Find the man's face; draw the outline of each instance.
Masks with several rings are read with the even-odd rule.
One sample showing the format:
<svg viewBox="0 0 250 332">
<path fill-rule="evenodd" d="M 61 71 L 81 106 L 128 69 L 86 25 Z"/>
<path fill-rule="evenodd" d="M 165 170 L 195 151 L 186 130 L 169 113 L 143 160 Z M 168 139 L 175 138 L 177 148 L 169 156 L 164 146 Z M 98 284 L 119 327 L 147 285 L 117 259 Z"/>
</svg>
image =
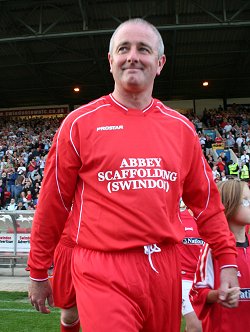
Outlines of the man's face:
<svg viewBox="0 0 250 332">
<path fill-rule="evenodd" d="M 110 66 L 110 71 L 112 72 L 115 82 L 116 87 L 119 89 L 135 92 L 145 91 L 153 87 L 154 80 L 156 75 L 159 75 L 165 63 L 165 58 L 164 54 L 159 60 L 158 55 L 158 38 L 151 28 L 146 25 L 137 23 L 127 23 L 118 30 L 114 38 L 112 53 L 108 55 Z"/>
</svg>

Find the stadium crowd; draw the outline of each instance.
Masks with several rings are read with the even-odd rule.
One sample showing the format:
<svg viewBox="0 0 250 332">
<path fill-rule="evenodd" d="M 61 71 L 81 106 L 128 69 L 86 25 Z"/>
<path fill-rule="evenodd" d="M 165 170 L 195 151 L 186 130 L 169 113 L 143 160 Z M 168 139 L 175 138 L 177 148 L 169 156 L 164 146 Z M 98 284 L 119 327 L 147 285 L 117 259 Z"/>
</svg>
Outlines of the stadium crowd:
<svg viewBox="0 0 250 332">
<path fill-rule="evenodd" d="M 37 204 L 47 155 L 52 143 L 53 138 L 56 131 L 60 124 L 61 119 L 57 118 L 26 118 L 17 120 L 9 119 L 2 119 L 0 127 L 0 208 L 10 210 L 20 210 L 35 209 Z"/>
<path fill-rule="evenodd" d="M 217 109 L 204 109 L 202 118 L 192 114 L 188 117 L 194 124 L 199 136 L 201 146 L 208 162 L 213 172 L 215 182 L 225 181 L 232 176 L 248 182 L 249 180 L 249 168 L 250 146 L 250 120 L 249 107 L 234 104 L 225 111 L 220 105 Z M 213 130 L 215 135 L 205 134 L 206 130 L 204 128 Z M 213 150 L 214 145 L 218 147 L 218 158 Z M 226 152 L 231 150 L 235 157 L 236 158 L 232 158 L 232 154 Z"/>
<path fill-rule="evenodd" d="M 54 135 L 63 118 L 24 118 L 15 120 L 11 119 L 2 119 L 0 127 L 0 209 L 14 210 L 35 209 L 37 204 L 47 155 L 52 143 Z M 227 180 L 228 176 L 236 176 L 248 182 L 249 178 L 250 136 L 250 117 L 248 108 L 238 105 L 232 105 L 232 107 L 226 111 L 220 106 L 216 109 L 204 109 L 202 117 L 200 117 L 191 112 L 186 115 L 193 123 L 197 131 L 204 154 L 209 164 L 213 171 L 215 182 Z M 218 158 L 215 157 L 213 151 L 213 144 L 221 144 L 226 149 L 220 153 Z M 232 149 L 237 157 L 237 161 L 232 161 L 224 151 Z M 216 131 L 216 137 L 203 133 L 204 128 L 212 129 Z"/>
</svg>

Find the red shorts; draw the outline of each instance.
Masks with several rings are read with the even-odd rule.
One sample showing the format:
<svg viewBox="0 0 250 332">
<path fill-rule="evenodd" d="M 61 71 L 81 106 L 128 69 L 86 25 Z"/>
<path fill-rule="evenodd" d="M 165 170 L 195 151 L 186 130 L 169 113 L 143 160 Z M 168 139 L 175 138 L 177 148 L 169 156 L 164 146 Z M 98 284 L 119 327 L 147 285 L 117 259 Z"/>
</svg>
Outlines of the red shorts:
<svg viewBox="0 0 250 332">
<path fill-rule="evenodd" d="M 54 300 L 55 306 L 63 309 L 67 309 L 76 306 L 76 298 L 75 291 L 72 280 L 71 269 L 71 263 L 73 248 L 65 245 L 59 242 L 56 248 L 54 255 L 54 265 L 52 283 L 53 296 Z"/>
<path fill-rule="evenodd" d="M 179 332 L 181 319 L 181 276 L 179 260 L 175 245 L 159 246 L 162 252 L 156 252 L 151 255 L 153 265 L 159 273 L 155 272 L 152 268 L 149 261 L 149 256 L 144 253 L 144 248 L 133 250 L 117 252 L 104 252 L 89 250 L 76 246 L 73 253 L 72 262 L 72 274 L 74 285 L 76 290 L 77 304 L 80 320 L 85 332 L 108 332 L 112 331 L 127 332 Z"/>
</svg>

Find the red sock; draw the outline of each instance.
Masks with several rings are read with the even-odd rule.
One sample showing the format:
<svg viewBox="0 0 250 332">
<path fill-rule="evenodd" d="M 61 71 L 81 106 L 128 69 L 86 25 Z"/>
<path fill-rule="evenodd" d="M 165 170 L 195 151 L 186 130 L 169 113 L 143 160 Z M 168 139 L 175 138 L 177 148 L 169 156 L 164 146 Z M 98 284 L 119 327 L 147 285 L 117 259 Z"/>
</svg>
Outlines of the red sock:
<svg viewBox="0 0 250 332">
<path fill-rule="evenodd" d="M 80 321 L 78 318 L 78 320 L 70 324 L 66 324 L 61 322 L 60 329 L 61 332 L 79 332 L 80 330 Z"/>
</svg>

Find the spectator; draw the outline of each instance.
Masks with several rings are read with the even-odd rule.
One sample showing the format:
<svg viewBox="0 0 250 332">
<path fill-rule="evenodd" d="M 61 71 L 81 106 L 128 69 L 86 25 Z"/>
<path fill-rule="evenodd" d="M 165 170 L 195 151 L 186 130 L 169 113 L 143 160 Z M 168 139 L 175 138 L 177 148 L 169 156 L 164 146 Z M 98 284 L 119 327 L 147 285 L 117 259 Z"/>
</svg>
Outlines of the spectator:
<svg viewBox="0 0 250 332">
<path fill-rule="evenodd" d="M 226 146 L 229 148 L 234 148 L 235 144 L 235 140 L 231 132 L 230 131 L 226 139 Z"/>
<path fill-rule="evenodd" d="M 241 126 L 241 127 L 243 131 L 243 132 L 247 132 L 249 128 L 249 124 L 247 119 L 245 115 L 244 115 L 242 119 Z"/>
<path fill-rule="evenodd" d="M 25 174 L 26 172 L 26 168 L 23 161 L 20 161 L 20 162 L 17 169 L 18 174 Z"/>
<path fill-rule="evenodd" d="M 17 204 L 17 206 L 16 210 L 26 210 L 26 208 L 22 201 L 19 200 Z"/>
<path fill-rule="evenodd" d="M 37 169 L 35 170 L 30 173 L 30 177 L 32 181 L 32 183 L 39 182 L 41 180 L 41 176 L 38 171 Z"/>
<path fill-rule="evenodd" d="M 248 144 L 246 143 L 250 142 L 250 134 L 248 131 L 246 134 L 245 140 L 245 144 Z"/>
<path fill-rule="evenodd" d="M 218 166 L 216 165 L 214 165 L 212 169 L 213 179 L 215 180 L 219 175 L 220 177 L 220 174 L 218 170 Z"/>
<path fill-rule="evenodd" d="M 219 155 L 220 158 L 221 156 L 222 161 L 224 164 L 224 168 L 226 175 L 229 173 L 228 170 L 228 163 L 229 161 L 224 151 L 222 151 Z"/>
<path fill-rule="evenodd" d="M 249 156 L 246 151 L 245 149 L 243 152 L 243 156 L 242 154 L 240 158 L 241 160 L 241 162 L 243 162 L 247 165 L 249 165 Z"/>
<path fill-rule="evenodd" d="M 242 162 L 240 174 L 240 179 L 246 181 L 250 180 L 249 179 L 249 169 L 245 162 Z"/>
<path fill-rule="evenodd" d="M 199 135 L 200 144 L 203 146 L 205 146 L 206 140 L 206 139 L 205 135 L 200 132 L 198 135 Z"/>
<path fill-rule="evenodd" d="M 7 174 L 10 173 L 14 173 L 15 169 L 14 168 L 13 162 L 12 164 L 11 159 L 6 156 L 5 159 L 5 161 L 3 161 L 3 167 L 2 172 L 6 172 Z"/>
<path fill-rule="evenodd" d="M 220 158 L 221 156 L 222 161 L 226 163 L 228 162 L 228 159 L 224 151 L 222 151 L 219 155 Z"/>
<path fill-rule="evenodd" d="M 14 196 L 17 201 L 20 197 L 20 194 L 23 190 L 25 183 L 25 176 L 21 173 L 17 178 L 15 182 L 14 191 Z"/>
<path fill-rule="evenodd" d="M 245 143 L 245 139 L 242 137 L 242 133 L 241 135 L 240 133 L 236 140 L 236 143 L 238 148 L 238 152 L 240 155 L 243 149 L 243 144 Z"/>
<path fill-rule="evenodd" d="M 227 181 L 228 180 L 225 172 L 226 171 L 222 171 L 221 174 L 221 181 Z"/>
<path fill-rule="evenodd" d="M 33 186 L 32 184 L 31 191 L 33 200 L 35 198 L 37 194 L 39 194 L 41 186 L 40 182 L 35 182 Z"/>
<path fill-rule="evenodd" d="M 5 194 L 6 189 L 3 183 L 3 181 L 4 180 L 0 179 L 0 208 L 2 209 L 4 207 L 5 203 L 5 197 L 4 192 Z"/>
<path fill-rule="evenodd" d="M 214 143 L 212 139 L 208 134 L 206 137 L 205 146 L 205 150 L 206 156 L 211 155 L 213 153 L 212 144 Z"/>
<path fill-rule="evenodd" d="M 29 177 L 35 169 L 36 171 L 37 166 L 36 162 L 34 158 L 32 158 L 27 167 L 27 173 Z"/>
<path fill-rule="evenodd" d="M 246 151 L 246 152 L 249 156 L 250 152 L 250 141 L 248 141 L 247 144 L 244 145 L 244 151 Z"/>
<path fill-rule="evenodd" d="M 25 191 L 22 191 L 20 194 L 19 202 L 20 201 L 21 201 L 27 210 L 28 204 L 31 200 L 28 202 L 28 200 L 27 200 Z"/>
<path fill-rule="evenodd" d="M 34 195 L 36 196 L 33 198 L 34 209 L 35 208 L 36 208 L 38 203 L 39 195 L 39 193 L 38 193 Z"/>
<path fill-rule="evenodd" d="M 45 156 L 41 156 L 40 162 L 39 165 L 39 172 L 41 176 L 41 178 L 43 178 L 45 165 L 46 159 L 46 157 Z"/>
<path fill-rule="evenodd" d="M 208 165 L 209 165 L 212 170 L 214 165 L 214 160 L 212 156 L 210 155 L 208 155 L 207 158 Z"/>
<path fill-rule="evenodd" d="M 17 207 L 16 203 L 15 198 L 11 198 L 10 202 L 7 206 L 6 209 L 9 211 L 14 211 L 18 208 Z"/>
<path fill-rule="evenodd" d="M 223 140 L 222 136 L 216 136 L 215 141 L 216 144 L 221 145 L 223 141 Z"/>
<path fill-rule="evenodd" d="M 216 163 L 215 164 L 217 167 L 219 172 L 222 173 L 220 172 L 225 171 L 225 167 L 226 165 L 224 161 L 223 161 L 221 156 L 219 156 Z"/>
<path fill-rule="evenodd" d="M 225 134 L 228 134 L 232 129 L 232 125 L 229 123 L 228 123 L 224 126 L 223 130 L 224 128 Z"/>
<path fill-rule="evenodd" d="M 214 178 L 215 183 L 217 183 L 221 181 L 221 177 L 220 173 L 217 173 L 216 176 L 215 180 Z"/>
<path fill-rule="evenodd" d="M 6 189 L 7 191 L 7 174 L 4 172 L 2 172 L 1 177 L 3 184 L 3 185 Z"/>
<path fill-rule="evenodd" d="M 27 210 L 35 210 L 34 204 L 35 203 L 32 202 L 28 203 Z"/>
<path fill-rule="evenodd" d="M 15 197 L 15 186 L 16 180 L 18 176 L 17 172 L 15 170 L 14 172 L 12 168 L 11 168 L 7 174 L 7 192 L 8 190 L 11 194 L 11 197 Z"/>
<path fill-rule="evenodd" d="M 28 203 L 32 201 L 32 194 L 30 190 L 27 191 L 26 199 Z"/>
<path fill-rule="evenodd" d="M 230 175 L 237 176 L 238 178 L 239 172 L 239 167 L 238 163 L 234 162 L 231 159 L 228 165 L 229 176 Z"/>
</svg>

